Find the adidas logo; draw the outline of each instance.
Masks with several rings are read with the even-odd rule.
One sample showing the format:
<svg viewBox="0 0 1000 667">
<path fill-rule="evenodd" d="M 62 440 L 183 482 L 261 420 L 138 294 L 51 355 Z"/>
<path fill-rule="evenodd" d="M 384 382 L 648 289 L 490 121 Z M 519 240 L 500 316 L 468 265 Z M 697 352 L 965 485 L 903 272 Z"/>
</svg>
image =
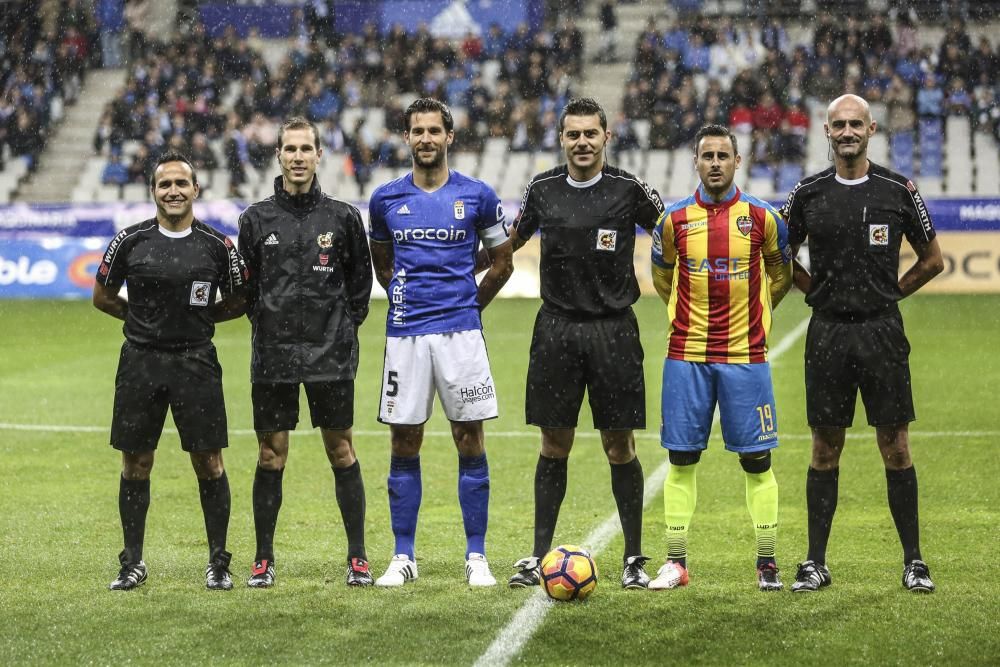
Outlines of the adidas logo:
<svg viewBox="0 0 1000 667">
<path fill-rule="evenodd" d="M 397 214 L 400 215 L 410 215 L 411 213 L 407 205 L 405 204 L 397 210 Z"/>
<path fill-rule="evenodd" d="M 278 245 L 279 241 L 276 233 L 272 232 L 272 233 L 268 235 L 264 241 L 264 245 Z"/>
</svg>

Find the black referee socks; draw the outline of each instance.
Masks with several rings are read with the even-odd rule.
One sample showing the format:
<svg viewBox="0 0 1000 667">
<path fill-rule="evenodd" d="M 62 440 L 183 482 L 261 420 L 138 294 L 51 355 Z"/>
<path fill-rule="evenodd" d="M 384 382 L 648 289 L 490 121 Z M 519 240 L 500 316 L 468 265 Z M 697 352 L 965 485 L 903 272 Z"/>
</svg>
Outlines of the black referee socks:
<svg viewBox="0 0 1000 667">
<path fill-rule="evenodd" d="M 119 512 L 123 530 L 125 562 L 129 564 L 138 564 L 142 559 L 146 518 L 150 502 L 150 480 L 130 480 L 120 477 L 119 506 Z"/>
<path fill-rule="evenodd" d="M 914 560 L 921 560 L 919 544 L 918 497 L 918 489 L 915 468 L 911 467 L 903 470 L 886 470 L 888 504 L 903 548 L 904 564 L 908 564 Z"/>
<path fill-rule="evenodd" d="M 644 482 L 642 467 L 636 456 L 632 461 L 622 464 L 610 464 L 611 474 L 611 486 L 616 503 L 624 537 L 624 554 L 626 558 L 642 554 L 641 543 Z"/>
<path fill-rule="evenodd" d="M 806 492 L 808 516 L 808 538 L 809 546 L 807 559 L 824 565 L 826 561 L 826 550 L 838 501 L 838 491 L 839 467 L 826 471 L 815 470 L 810 466 L 807 476 Z"/>
<path fill-rule="evenodd" d="M 533 555 L 540 559 L 550 550 L 560 508 L 566 492 L 568 463 L 568 458 L 550 458 L 540 454 L 536 467 L 534 482 L 535 510 L 535 527 Z"/>
<path fill-rule="evenodd" d="M 227 475 L 225 471 L 217 479 L 198 479 L 199 492 L 205 523 L 210 555 L 209 561 L 212 561 L 225 550 L 231 509 L 231 493 Z"/>
<path fill-rule="evenodd" d="M 357 458 L 352 465 L 344 468 L 333 467 L 336 497 L 343 521 L 348 543 L 347 557 L 367 560 L 364 530 L 366 507 L 366 496 L 359 462 Z"/>
<path fill-rule="evenodd" d="M 273 543 L 278 515 L 282 502 L 282 486 L 283 468 L 279 470 L 270 470 L 264 469 L 258 464 L 256 469 L 253 487 L 253 509 L 257 548 L 255 560 L 274 560 Z"/>
</svg>

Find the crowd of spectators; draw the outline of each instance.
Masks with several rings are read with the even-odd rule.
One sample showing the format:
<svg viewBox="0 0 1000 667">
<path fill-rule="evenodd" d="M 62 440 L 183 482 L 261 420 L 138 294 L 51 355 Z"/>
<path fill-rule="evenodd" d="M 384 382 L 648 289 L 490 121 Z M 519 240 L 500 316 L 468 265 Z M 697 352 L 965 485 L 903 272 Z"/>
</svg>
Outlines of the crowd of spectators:
<svg viewBox="0 0 1000 667">
<path fill-rule="evenodd" d="M 106 107 L 94 137 L 94 150 L 101 155 L 120 154 L 127 142 L 137 142 L 141 148 L 126 164 L 130 181 L 142 182 L 159 152 L 170 149 L 195 154 L 196 167 L 228 169 L 229 195 L 238 196 L 254 170 L 263 171 L 273 158 L 278 126 L 287 116 L 302 115 L 319 124 L 327 151 L 343 151 L 361 189 L 376 164 L 392 167 L 409 165 L 409 155 L 402 143 L 402 100 L 408 96 L 432 96 L 446 101 L 456 113 L 456 150 L 478 150 L 489 137 L 506 137 L 514 151 L 557 146 L 554 118 L 571 94 L 574 80 L 583 65 L 583 35 L 570 19 L 532 31 L 523 23 L 509 32 L 496 23 L 480 36 L 470 34 L 458 41 L 434 37 L 425 24 L 407 32 L 399 24 L 383 34 L 369 24 L 358 34 L 339 34 L 327 23 L 297 9 L 292 33 L 293 46 L 274 68 L 263 58 L 261 40 L 253 30 L 243 39 L 231 25 L 220 38 L 211 39 L 197 22 L 181 39 L 162 44 L 148 38 L 132 50 L 126 85 Z M 344 114 L 347 109 L 384 109 L 384 127 L 369 127 L 368 114 Z M 218 165 L 209 146 L 221 144 L 223 164 Z M 115 178 L 121 178 L 121 169 L 114 167 Z"/>
<path fill-rule="evenodd" d="M 13 1 L 5 2 L 0 17 L 0 169 L 4 168 L 4 156 L 7 152 L 14 157 L 25 160 L 30 172 L 35 169 L 52 127 L 62 116 L 65 105 L 75 103 L 89 67 L 99 63 L 94 47 L 98 36 L 93 10 L 80 0 L 65 0 L 61 2 L 39 2 Z"/>
<path fill-rule="evenodd" d="M 247 196 L 245 186 L 272 163 L 279 122 L 291 115 L 303 115 L 320 125 L 327 150 L 347 155 L 346 164 L 362 192 L 374 166 L 405 167 L 410 159 L 401 139 L 401 107 L 410 96 L 426 95 L 446 100 L 456 112 L 456 150 L 480 150 L 488 138 L 503 137 L 513 151 L 556 150 L 558 110 L 572 94 L 583 65 L 583 35 L 574 23 L 576 11 L 551 12 L 549 21 L 536 29 L 493 25 L 483 34 L 451 40 L 433 36 L 425 24 L 406 31 L 400 24 L 383 33 L 371 24 L 356 34 L 340 34 L 312 2 L 294 11 L 291 48 L 277 63 L 265 61 L 262 41 L 252 28 L 242 37 L 234 26 L 212 39 L 194 14 L 188 14 L 180 35 L 165 43 L 145 31 L 149 0 L 126 0 L 115 17 L 93 11 L 116 4 L 45 0 L 41 3 L 9 2 L 0 22 L 0 144 L 35 165 L 52 123 L 77 96 L 89 66 L 125 64 L 128 81 L 106 107 L 94 135 L 94 152 L 110 158 L 105 180 L 110 183 L 145 183 L 158 155 L 167 149 L 189 152 L 199 170 L 227 169 L 230 196 Z M 632 74 L 625 86 L 622 116 L 612 120 L 618 150 L 635 147 L 669 149 L 687 145 L 702 124 L 718 121 L 754 138 L 744 150 L 756 165 L 803 163 L 812 107 L 848 90 L 866 96 L 880 125 L 894 135 L 916 134 L 924 121 L 955 115 L 969 116 L 975 128 L 1000 137 L 1000 49 L 985 36 L 973 42 L 962 19 L 951 17 L 939 47 L 920 44 L 913 15 L 903 10 L 893 14 L 817 15 L 808 43 L 793 43 L 781 20 L 677 13 L 675 20 L 651 21 L 636 43 Z M 614 24 L 613 2 L 603 1 L 599 19 Z M 611 42 L 599 51 L 612 60 Z"/>
<path fill-rule="evenodd" d="M 884 14 L 836 16 L 827 11 L 818 14 L 810 43 L 792 43 L 783 24 L 773 19 L 741 20 L 730 17 L 682 17 L 663 26 L 652 20 L 637 41 L 632 75 L 625 86 L 623 107 L 629 122 L 648 122 L 649 147 L 671 149 L 689 144 L 700 125 L 716 121 L 753 136 L 752 160 L 757 165 L 802 161 L 810 122 L 809 108 L 849 91 L 869 100 L 875 121 L 892 134 L 913 134 L 918 127 L 941 128 L 941 122 L 920 126 L 920 120 L 941 121 L 950 114 L 971 118 L 974 129 L 1000 137 L 1000 49 L 983 36 L 973 45 L 963 19 L 952 16 L 938 48 L 918 43 L 915 15 L 901 10 L 892 21 Z"/>
</svg>

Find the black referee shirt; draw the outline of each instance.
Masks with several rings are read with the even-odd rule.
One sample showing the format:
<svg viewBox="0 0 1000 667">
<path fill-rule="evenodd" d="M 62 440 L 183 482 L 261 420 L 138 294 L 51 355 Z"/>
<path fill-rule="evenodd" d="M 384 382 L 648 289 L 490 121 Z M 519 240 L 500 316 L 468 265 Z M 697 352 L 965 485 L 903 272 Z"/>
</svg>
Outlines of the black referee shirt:
<svg viewBox="0 0 1000 667">
<path fill-rule="evenodd" d="M 634 269 L 635 225 L 651 231 L 664 208 L 657 192 L 635 176 L 616 167 L 606 166 L 595 178 L 583 183 L 570 180 L 566 164 L 535 176 L 527 187 L 515 225 L 520 238 L 527 241 L 537 230 L 541 230 L 540 280 L 543 308 L 557 315 L 585 319 L 610 316 L 624 312 L 638 299 L 640 292 Z"/>
<path fill-rule="evenodd" d="M 96 281 L 114 290 L 127 283 L 129 306 L 123 330 L 128 342 L 159 349 L 175 350 L 207 345 L 214 334 L 215 324 L 208 311 L 220 289 L 225 295 L 244 284 L 247 276 L 245 264 L 232 242 L 224 235 L 196 219 L 186 232 L 174 233 L 161 229 L 154 218 L 124 229 L 111 241 L 98 268 Z"/>
<path fill-rule="evenodd" d="M 808 239 L 811 279 L 811 289 L 805 300 L 817 313 L 838 319 L 867 319 L 898 312 L 897 303 L 902 297 L 898 284 L 899 253 L 903 235 L 912 246 L 925 245 L 935 237 L 935 230 L 923 201 L 913 183 L 903 176 L 870 162 L 869 172 L 863 177 L 850 182 L 837 176 L 833 167 L 802 180 L 789 195 L 781 213 L 788 225 L 790 243 L 795 247 Z"/>
</svg>

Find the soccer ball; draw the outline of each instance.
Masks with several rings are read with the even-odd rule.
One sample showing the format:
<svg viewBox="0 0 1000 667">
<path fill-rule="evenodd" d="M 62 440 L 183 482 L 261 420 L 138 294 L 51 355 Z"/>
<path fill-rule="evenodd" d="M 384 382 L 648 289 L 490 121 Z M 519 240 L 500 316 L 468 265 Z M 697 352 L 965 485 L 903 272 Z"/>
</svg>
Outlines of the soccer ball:
<svg viewBox="0 0 1000 667">
<path fill-rule="evenodd" d="M 542 560 L 540 566 L 542 585 L 549 597 L 559 601 L 584 600 L 592 594 L 597 585 L 598 572 L 595 563 L 587 550 L 576 545 L 561 545 L 549 552 Z"/>
</svg>

